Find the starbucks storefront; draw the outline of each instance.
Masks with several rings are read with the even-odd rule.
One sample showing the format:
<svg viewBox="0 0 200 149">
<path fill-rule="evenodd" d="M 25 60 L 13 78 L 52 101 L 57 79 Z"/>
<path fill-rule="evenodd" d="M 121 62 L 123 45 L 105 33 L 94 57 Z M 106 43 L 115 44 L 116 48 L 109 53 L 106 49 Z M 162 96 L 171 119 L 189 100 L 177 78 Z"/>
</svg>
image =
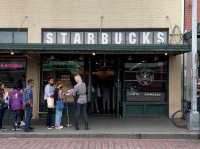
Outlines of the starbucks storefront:
<svg viewBox="0 0 200 149">
<path fill-rule="evenodd" d="M 124 117 L 139 116 L 170 116 L 176 108 L 181 102 L 177 101 L 181 95 L 181 81 L 180 77 L 181 71 L 181 54 L 191 50 L 188 46 L 180 44 L 168 44 L 168 29 L 103 29 L 100 31 L 97 29 L 42 29 L 42 44 L 7 44 L 0 47 L 2 50 L 6 48 L 13 49 L 17 53 L 25 53 L 31 57 L 31 59 L 27 58 L 27 78 L 33 78 L 36 83 L 34 92 L 36 96 L 34 113 L 35 117 L 45 113 L 45 109 L 43 105 L 43 92 L 48 76 L 53 76 L 57 81 L 61 81 L 65 85 L 65 89 L 69 89 L 74 85 L 73 74 L 78 72 L 82 75 L 87 85 L 88 107 L 88 111 L 90 115 L 99 116 L 120 116 Z M 69 100 L 73 104 L 73 98 Z M 172 91 L 178 89 L 176 93 Z M 33 63 L 38 60 L 37 64 Z"/>
</svg>

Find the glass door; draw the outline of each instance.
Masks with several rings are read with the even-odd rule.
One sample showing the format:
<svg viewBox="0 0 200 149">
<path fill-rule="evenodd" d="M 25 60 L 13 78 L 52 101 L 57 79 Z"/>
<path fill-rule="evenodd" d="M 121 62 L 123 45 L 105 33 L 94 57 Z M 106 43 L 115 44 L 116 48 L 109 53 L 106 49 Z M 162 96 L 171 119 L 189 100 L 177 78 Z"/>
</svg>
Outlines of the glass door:
<svg viewBox="0 0 200 149">
<path fill-rule="evenodd" d="M 116 71 L 117 67 L 116 65 L 117 61 L 113 58 L 114 59 L 109 59 L 110 55 L 100 55 L 92 57 L 91 62 L 91 105 L 90 112 L 95 115 L 100 116 L 111 116 L 116 115 L 117 111 L 117 101 L 116 97 L 117 93 L 116 86 L 117 88 L 116 75 L 117 75 Z"/>
</svg>

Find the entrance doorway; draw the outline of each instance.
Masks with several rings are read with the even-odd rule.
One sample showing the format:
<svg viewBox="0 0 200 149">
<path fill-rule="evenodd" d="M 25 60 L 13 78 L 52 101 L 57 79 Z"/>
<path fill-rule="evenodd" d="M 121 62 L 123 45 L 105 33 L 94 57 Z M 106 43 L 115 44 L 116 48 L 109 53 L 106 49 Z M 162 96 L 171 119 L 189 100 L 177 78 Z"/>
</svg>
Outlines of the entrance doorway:
<svg viewBox="0 0 200 149">
<path fill-rule="evenodd" d="M 116 88 L 117 90 L 116 81 L 116 74 L 117 76 L 116 70 L 117 72 L 116 62 L 114 59 L 110 59 L 110 55 L 100 55 L 93 57 L 91 60 L 91 99 L 90 112 L 95 115 L 98 116 L 112 116 L 116 115 L 117 103 Z"/>
</svg>

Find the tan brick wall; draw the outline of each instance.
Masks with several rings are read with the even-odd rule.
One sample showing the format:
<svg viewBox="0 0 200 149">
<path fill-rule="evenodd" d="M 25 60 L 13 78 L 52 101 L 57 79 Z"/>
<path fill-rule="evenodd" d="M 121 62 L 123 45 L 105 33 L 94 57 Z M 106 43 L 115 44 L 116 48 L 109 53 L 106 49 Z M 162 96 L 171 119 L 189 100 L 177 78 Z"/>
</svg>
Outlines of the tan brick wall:
<svg viewBox="0 0 200 149">
<path fill-rule="evenodd" d="M 45 27 L 54 28 L 98 28 L 100 25 L 100 16 L 104 16 L 103 23 L 102 27 L 113 28 L 117 27 L 128 28 L 159 28 L 163 27 L 172 28 L 176 23 L 180 28 L 182 23 L 181 17 L 182 13 L 181 11 L 182 1 L 180 0 L 151 0 L 153 1 L 145 0 L 100 0 L 83 0 L 85 1 L 77 0 L 61 0 L 57 1 L 53 0 L 22 0 L 18 1 L 14 0 L 0 0 L 0 27 L 28 27 L 32 30 L 34 30 L 30 28 L 47 28 Z M 39 40 L 35 40 L 35 37 L 30 37 L 34 39 L 28 41 L 32 42 L 38 42 L 41 40 L 37 34 Z M 25 16 L 29 17 L 23 22 Z M 34 33 L 34 35 L 30 34 L 30 36 L 36 36 Z"/>
</svg>

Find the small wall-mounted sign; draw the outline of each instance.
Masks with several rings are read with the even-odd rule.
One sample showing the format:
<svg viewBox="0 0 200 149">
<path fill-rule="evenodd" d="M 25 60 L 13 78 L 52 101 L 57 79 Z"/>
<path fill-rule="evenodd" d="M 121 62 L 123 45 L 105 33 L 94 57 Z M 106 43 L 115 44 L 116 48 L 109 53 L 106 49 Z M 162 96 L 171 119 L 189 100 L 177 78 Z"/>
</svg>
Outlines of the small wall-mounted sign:
<svg viewBox="0 0 200 149">
<path fill-rule="evenodd" d="M 24 68 L 23 64 L 13 63 L 0 63 L 0 69 L 20 69 Z"/>
</svg>

